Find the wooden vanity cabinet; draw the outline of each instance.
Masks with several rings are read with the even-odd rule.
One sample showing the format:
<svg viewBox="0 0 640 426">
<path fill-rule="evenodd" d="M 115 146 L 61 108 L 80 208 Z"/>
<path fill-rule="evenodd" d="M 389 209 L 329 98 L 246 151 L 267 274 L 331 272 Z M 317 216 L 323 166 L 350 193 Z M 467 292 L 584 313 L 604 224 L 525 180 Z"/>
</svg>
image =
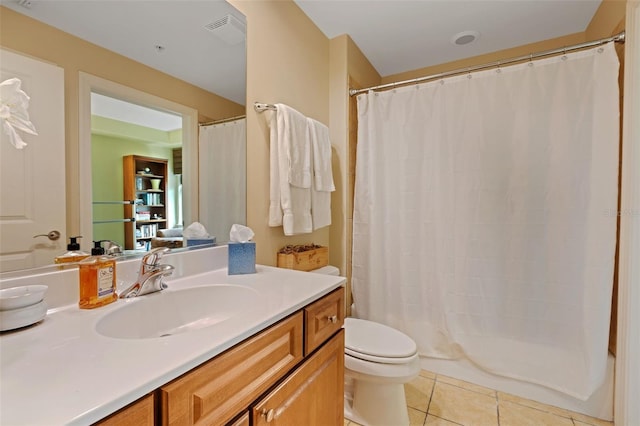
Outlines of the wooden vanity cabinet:
<svg viewBox="0 0 640 426">
<path fill-rule="evenodd" d="M 99 422 L 100 426 L 157 425 L 206 425 L 247 426 L 270 425 L 343 426 L 344 364 L 344 288 L 338 288 L 331 293 L 161 387 L 154 392 Z"/>
<path fill-rule="evenodd" d="M 150 394 L 143 397 L 137 401 L 120 410 L 101 420 L 94 424 L 98 426 L 152 426 L 155 424 L 154 405 L 154 394 Z"/>
<path fill-rule="evenodd" d="M 160 388 L 163 425 L 225 425 L 302 360 L 302 344 L 303 314 L 299 312 L 209 361 L 170 383 Z"/>
</svg>

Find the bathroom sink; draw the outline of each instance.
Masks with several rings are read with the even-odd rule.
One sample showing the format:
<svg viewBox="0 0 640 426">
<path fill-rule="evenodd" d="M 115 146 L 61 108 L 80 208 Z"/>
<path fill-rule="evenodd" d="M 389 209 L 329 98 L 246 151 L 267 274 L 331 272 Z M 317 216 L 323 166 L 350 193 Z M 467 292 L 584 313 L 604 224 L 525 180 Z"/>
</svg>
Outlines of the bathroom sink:
<svg viewBox="0 0 640 426">
<path fill-rule="evenodd" d="M 172 291 L 164 291 L 127 300 L 124 306 L 109 313 L 99 320 L 96 326 L 96 331 L 103 336 L 125 339 L 143 339 L 165 337 L 211 327 L 248 312 L 256 310 L 259 306 L 259 294 L 256 290 L 242 286 L 221 284 L 204 286 Z"/>
</svg>

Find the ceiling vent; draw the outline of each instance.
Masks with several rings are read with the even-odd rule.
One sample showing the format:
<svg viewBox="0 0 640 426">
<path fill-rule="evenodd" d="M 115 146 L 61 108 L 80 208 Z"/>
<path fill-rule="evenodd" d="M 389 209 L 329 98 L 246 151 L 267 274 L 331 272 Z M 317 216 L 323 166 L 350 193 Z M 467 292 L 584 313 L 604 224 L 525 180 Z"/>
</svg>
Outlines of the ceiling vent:
<svg viewBox="0 0 640 426">
<path fill-rule="evenodd" d="M 206 25 L 205 28 L 227 43 L 228 44 L 235 45 L 245 41 L 245 24 L 230 13 L 222 18 Z"/>
<path fill-rule="evenodd" d="M 32 1 L 30 0 L 17 0 L 17 4 L 27 9 L 31 9 L 32 5 Z"/>
</svg>

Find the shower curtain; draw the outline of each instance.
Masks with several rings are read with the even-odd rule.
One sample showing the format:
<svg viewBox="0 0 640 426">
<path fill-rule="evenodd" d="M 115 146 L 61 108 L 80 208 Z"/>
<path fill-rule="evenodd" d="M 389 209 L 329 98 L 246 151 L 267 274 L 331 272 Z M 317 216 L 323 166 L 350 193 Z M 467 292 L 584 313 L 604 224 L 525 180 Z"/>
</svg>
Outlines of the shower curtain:
<svg viewBox="0 0 640 426">
<path fill-rule="evenodd" d="M 422 355 L 443 358 L 466 358 L 486 371 L 546 386 L 585 400 L 605 378 L 616 234 L 617 191 L 619 134 L 618 60 L 612 43 L 601 47 L 550 58 L 377 93 L 371 92 L 358 96 L 358 136 L 353 228 L 353 294 L 359 317 L 390 324 L 414 338 Z"/>
<path fill-rule="evenodd" d="M 230 228 L 235 223 L 246 224 L 246 118 L 214 125 L 200 126 L 199 141 L 199 219 L 211 236 L 215 236 L 218 242 L 228 242 Z"/>
</svg>

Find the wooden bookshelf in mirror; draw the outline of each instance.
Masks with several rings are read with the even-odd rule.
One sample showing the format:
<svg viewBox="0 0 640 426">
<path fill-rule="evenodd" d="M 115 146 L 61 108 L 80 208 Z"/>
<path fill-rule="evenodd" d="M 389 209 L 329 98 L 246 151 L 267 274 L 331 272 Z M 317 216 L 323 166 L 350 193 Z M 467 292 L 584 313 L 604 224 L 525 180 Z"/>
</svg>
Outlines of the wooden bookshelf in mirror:
<svg viewBox="0 0 640 426">
<path fill-rule="evenodd" d="M 125 250 L 146 250 L 150 248 L 151 239 L 156 236 L 157 230 L 167 228 L 167 200 L 166 196 L 168 169 L 168 160 L 164 159 L 134 155 L 123 156 L 123 170 L 124 200 L 136 200 L 135 204 L 125 205 L 124 210 L 125 218 L 132 218 L 136 220 L 125 223 Z"/>
</svg>

